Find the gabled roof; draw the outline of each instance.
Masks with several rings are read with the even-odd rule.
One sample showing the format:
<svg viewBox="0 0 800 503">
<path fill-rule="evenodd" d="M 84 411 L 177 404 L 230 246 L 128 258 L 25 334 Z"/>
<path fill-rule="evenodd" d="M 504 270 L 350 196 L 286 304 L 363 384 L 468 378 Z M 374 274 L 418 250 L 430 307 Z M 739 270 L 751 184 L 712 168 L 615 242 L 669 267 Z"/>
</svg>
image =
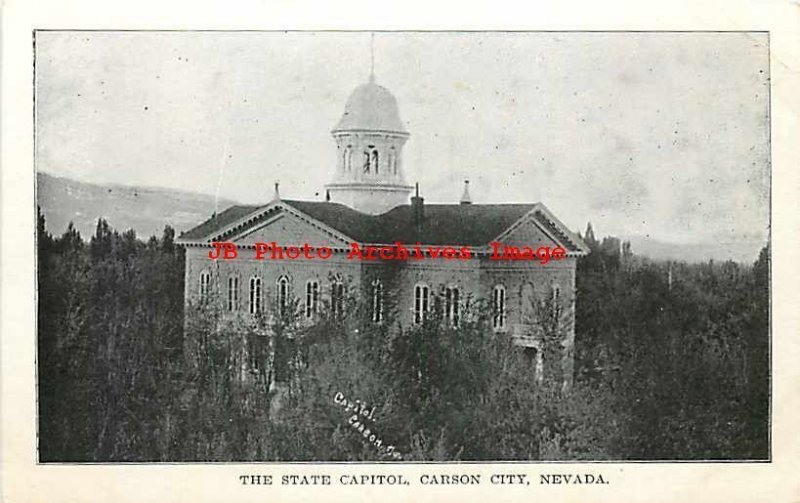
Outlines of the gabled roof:
<svg viewBox="0 0 800 503">
<path fill-rule="evenodd" d="M 200 240 L 212 234 L 216 231 L 224 228 L 242 218 L 252 213 L 262 206 L 253 205 L 237 205 L 229 208 L 218 214 L 213 215 L 209 219 L 197 226 L 181 234 L 179 239 L 188 240 Z"/>
<path fill-rule="evenodd" d="M 266 211 L 276 204 L 283 204 L 359 243 L 384 244 L 420 242 L 427 245 L 444 245 L 481 247 L 498 238 L 528 214 L 533 214 L 537 221 L 571 252 L 584 252 L 589 250 L 583 242 L 552 215 L 541 203 L 529 204 L 425 204 L 423 225 L 418 228 L 414 220 L 414 208 L 410 205 L 401 205 L 381 215 L 367 215 L 340 203 L 287 200 L 280 200 L 265 206 L 233 206 L 180 236 L 180 241 L 211 241 L 229 233 L 231 227 L 239 221 L 258 220 L 258 214 Z"/>
<path fill-rule="evenodd" d="M 399 206 L 380 216 L 379 226 L 373 231 L 372 238 L 374 243 L 415 242 L 434 245 L 461 245 L 484 246 L 533 209 L 535 205 L 527 204 L 462 205 L 454 204 L 425 204 L 424 209 L 424 223 L 418 231 L 414 221 L 414 210 L 410 205 Z"/>
</svg>

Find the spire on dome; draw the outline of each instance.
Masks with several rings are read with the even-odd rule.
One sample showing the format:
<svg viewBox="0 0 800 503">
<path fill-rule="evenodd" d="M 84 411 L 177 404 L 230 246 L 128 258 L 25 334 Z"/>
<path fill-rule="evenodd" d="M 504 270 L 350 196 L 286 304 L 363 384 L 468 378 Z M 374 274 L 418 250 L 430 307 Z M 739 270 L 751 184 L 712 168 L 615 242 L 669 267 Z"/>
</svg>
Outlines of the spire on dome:
<svg viewBox="0 0 800 503">
<path fill-rule="evenodd" d="M 371 58 L 370 59 L 371 65 L 370 70 L 369 83 L 375 83 L 374 65 L 375 61 L 374 56 L 374 32 L 371 33 L 370 50 L 370 54 Z"/>
</svg>

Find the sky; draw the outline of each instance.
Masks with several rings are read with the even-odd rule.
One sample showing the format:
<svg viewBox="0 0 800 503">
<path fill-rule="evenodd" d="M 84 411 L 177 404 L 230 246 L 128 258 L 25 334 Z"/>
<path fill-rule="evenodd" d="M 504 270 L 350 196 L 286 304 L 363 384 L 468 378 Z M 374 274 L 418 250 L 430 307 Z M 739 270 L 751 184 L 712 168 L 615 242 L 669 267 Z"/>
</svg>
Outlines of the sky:
<svg viewBox="0 0 800 503">
<path fill-rule="evenodd" d="M 590 220 L 598 235 L 639 235 L 674 243 L 725 242 L 766 238 L 769 224 L 769 77 L 768 42 L 766 33 L 583 33 L 579 32 L 489 33 L 376 32 L 374 37 L 375 79 L 394 94 L 411 137 L 404 149 L 404 168 L 408 183 L 418 182 L 426 202 L 458 202 L 467 178 L 474 203 L 542 202 L 572 229 L 582 232 Z M 367 81 L 370 70 L 370 32 L 36 32 L 36 169 L 86 182 L 165 187 L 204 193 L 251 204 L 269 202 L 277 180 L 283 198 L 322 200 L 336 163 L 335 144 L 330 135 L 353 88 Z"/>
</svg>

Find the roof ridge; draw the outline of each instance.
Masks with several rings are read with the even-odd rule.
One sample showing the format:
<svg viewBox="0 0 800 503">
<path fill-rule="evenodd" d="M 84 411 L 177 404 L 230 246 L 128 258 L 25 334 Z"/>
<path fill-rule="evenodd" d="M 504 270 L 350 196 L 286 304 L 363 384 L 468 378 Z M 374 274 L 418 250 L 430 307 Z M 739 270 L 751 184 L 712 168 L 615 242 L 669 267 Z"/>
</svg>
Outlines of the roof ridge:
<svg viewBox="0 0 800 503">
<path fill-rule="evenodd" d="M 421 228 L 415 224 L 412 205 L 400 205 L 382 214 L 374 215 L 363 213 L 344 204 L 335 202 L 282 199 L 280 203 L 356 242 L 365 243 L 423 242 L 429 245 L 484 246 L 510 228 L 527 214 L 538 208 L 545 208 L 542 203 L 492 203 L 467 205 L 442 203 L 425 205 L 425 218 Z M 269 207 L 272 203 L 265 205 L 238 205 L 230 207 L 221 213 L 181 235 L 181 239 L 203 241 L 236 222 L 245 222 L 263 208 Z M 565 247 L 580 250 L 580 242 L 574 241 L 572 232 L 556 219 L 552 224 L 557 230 L 557 240 L 566 239 Z M 545 215 L 553 215 L 546 211 Z"/>
</svg>

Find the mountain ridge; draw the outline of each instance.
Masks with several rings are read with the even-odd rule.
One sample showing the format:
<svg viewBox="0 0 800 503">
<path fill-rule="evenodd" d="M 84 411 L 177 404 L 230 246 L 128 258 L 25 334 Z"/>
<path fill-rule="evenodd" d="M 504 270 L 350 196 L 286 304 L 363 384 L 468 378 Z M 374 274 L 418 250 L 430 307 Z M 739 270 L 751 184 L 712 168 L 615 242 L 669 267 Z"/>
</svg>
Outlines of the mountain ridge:
<svg viewBox="0 0 800 503">
<path fill-rule="evenodd" d="M 105 218 L 113 228 L 122 231 L 133 229 L 139 237 L 160 236 L 165 226 L 170 225 L 178 234 L 191 228 L 210 217 L 213 213 L 238 203 L 231 200 L 178 189 L 144 186 L 130 186 L 118 184 L 98 184 L 80 181 L 44 172 L 37 172 L 37 202 L 45 218 L 46 229 L 53 235 L 64 233 L 70 221 L 85 240 L 94 235 L 98 218 Z"/>
<path fill-rule="evenodd" d="M 160 236 L 166 224 L 174 227 L 177 236 L 206 220 L 214 213 L 240 203 L 229 199 L 219 198 L 206 194 L 162 187 L 90 183 L 39 171 L 37 175 L 37 203 L 45 217 L 46 228 L 51 234 L 58 235 L 64 232 L 71 221 L 85 240 L 94 234 L 98 218 L 105 218 L 113 228 L 122 231 L 133 229 L 139 237 Z M 755 236 L 742 236 L 727 242 L 718 241 L 706 243 L 679 244 L 639 235 L 620 235 L 619 240 L 631 242 L 631 248 L 634 254 L 657 260 L 676 260 L 696 263 L 711 260 L 733 260 L 739 262 L 754 262 L 766 241 Z"/>
</svg>

